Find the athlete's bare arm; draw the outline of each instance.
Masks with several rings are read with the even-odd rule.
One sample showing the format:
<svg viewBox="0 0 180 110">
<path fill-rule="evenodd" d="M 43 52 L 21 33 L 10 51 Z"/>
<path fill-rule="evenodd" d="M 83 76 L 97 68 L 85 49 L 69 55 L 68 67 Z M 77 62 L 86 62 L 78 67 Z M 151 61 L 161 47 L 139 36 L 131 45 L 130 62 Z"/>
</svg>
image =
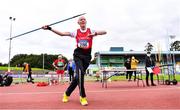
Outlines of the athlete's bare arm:
<svg viewBox="0 0 180 110">
<path fill-rule="evenodd" d="M 95 31 L 95 32 L 89 35 L 90 36 L 94 36 L 107 34 L 107 32 L 105 31 Z"/>
<path fill-rule="evenodd" d="M 53 61 L 53 64 L 51 65 L 53 65 L 55 69 L 59 69 L 58 68 Z"/>
<path fill-rule="evenodd" d="M 107 33 L 106 31 L 96 31 L 95 34 L 98 35 L 103 35 Z"/>
<path fill-rule="evenodd" d="M 42 27 L 42 29 L 47 30 L 49 30 L 57 34 L 57 35 L 64 36 L 71 36 L 70 32 L 61 32 L 54 29 L 53 29 L 47 25 L 46 25 Z"/>
</svg>

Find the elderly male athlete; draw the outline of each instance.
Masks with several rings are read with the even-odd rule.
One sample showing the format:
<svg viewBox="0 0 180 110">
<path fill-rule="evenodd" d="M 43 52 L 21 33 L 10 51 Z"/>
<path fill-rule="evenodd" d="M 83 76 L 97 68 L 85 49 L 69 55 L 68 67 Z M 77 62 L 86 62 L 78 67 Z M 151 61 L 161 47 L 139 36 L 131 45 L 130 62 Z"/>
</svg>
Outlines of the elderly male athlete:
<svg viewBox="0 0 180 110">
<path fill-rule="evenodd" d="M 106 31 L 99 31 L 91 30 L 91 29 L 86 27 L 86 23 L 87 23 L 86 19 L 84 16 L 80 16 L 78 20 L 78 25 L 79 23 L 80 28 L 73 32 L 61 32 L 54 29 L 53 29 L 47 25 L 43 26 L 42 28 L 46 30 L 49 30 L 61 36 L 69 36 L 76 39 L 77 48 L 74 51 L 74 55 L 73 53 L 75 63 L 76 65 L 76 75 L 74 79 L 69 86 L 63 96 L 62 102 L 63 101 L 64 103 L 68 102 L 68 99 L 71 94 L 77 86 L 77 85 L 79 86 L 80 96 L 80 101 L 81 105 L 88 105 L 88 103 L 86 97 L 84 85 L 84 77 L 86 70 L 88 67 L 90 63 L 91 59 L 91 54 L 93 39 L 93 37 L 98 35 L 102 35 L 106 34 Z"/>
</svg>

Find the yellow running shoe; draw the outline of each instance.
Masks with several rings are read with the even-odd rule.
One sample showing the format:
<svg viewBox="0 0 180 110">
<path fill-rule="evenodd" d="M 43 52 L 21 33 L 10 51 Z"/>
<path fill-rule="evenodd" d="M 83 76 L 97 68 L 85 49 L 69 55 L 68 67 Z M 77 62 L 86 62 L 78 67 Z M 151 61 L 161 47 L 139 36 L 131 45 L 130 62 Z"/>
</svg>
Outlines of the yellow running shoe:
<svg viewBox="0 0 180 110">
<path fill-rule="evenodd" d="M 86 106 L 88 105 L 87 99 L 84 97 L 80 97 L 80 101 L 81 105 Z"/>
<path fill-rule="evenodd" d="M 63 96 L 62 102 L 66 103 L 67 101 L 68 103 L 68 95 L 67 97 L 66 93 L 64 93 Z"/>
</svg>

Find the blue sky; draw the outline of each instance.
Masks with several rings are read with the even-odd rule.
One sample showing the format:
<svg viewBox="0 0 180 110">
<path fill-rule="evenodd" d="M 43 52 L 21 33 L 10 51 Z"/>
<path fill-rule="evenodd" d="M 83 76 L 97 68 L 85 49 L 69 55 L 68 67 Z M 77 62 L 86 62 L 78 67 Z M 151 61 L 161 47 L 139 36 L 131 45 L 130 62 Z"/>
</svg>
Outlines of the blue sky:
<svg viewBox="0 0 180 110">
<path fill-rule="evenodd" d="M 84 16 L 87 18 L 87 26 L 95 30 L 107 30 L 107 35 L 97 37 L 94 39 L 92 55 L 98 51 L 108 51 L 110 47 L 116 46 L 120 47 L 124 47 L 125 51 L 133 50 L 138 51 L 142 51 L 145 49 L 145 45 L 149 42 L 153 44 L 156 50 L 158 44 L 161 46 L 162 50 L 167 50 L 168 38 L 170 42 L 174 40 L 180 40 L 180 0 L 1 0 L 0 9 L 0 18 L 1 16 L 0 25 L 0 37 L 1 41 L 0 48 L 0 62 L 6 63 L 8 62 L 9 46 L 9 41 L 5 40 L 5 39 L 9 38 L 10 28 L 10 22 L 9 17 L 11 16 L 16 18 L 12 25 L 13 26 L 12 35 L 13 36 L 23 33 L 42 26 L 48 24 L 61 20 L 65 19 L 69 17 L 83 13 L 88 13 Z M 39 54 L 43 53 L 52 54 L 58 54 L 60 53 L 69 58 L 72 58 L 73 50 L 75 47 L 75 39 L 67 37 L 61 37 L 49 31 L 40 30 L 29 34 L 28 34 L 12 40 L 12 52 L 11 57 L 17 54 Z M 78 27 L 77 18 L 52 26 L 61 31 L 75 31 Z M 169 35 L 176 35 L 175 39 L 169 39 Z"/>
</svg>

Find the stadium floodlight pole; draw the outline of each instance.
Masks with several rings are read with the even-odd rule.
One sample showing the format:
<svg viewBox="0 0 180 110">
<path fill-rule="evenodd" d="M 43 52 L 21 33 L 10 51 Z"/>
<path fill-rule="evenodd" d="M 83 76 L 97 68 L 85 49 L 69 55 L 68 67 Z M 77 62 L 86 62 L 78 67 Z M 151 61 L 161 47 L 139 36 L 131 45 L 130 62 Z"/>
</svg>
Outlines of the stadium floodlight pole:
<svg viewBox="0 0 180 110">
<path fill-rule="evenodd" d="M 41 27 L 39 28 L 37 28 L 33 30 L 20 34 L 15 36 L 8 39 L 5 40 L 11 40 L 18 37 L 23 36 L 23 35 L 31 33 L 39 30 L 43 28 Z M 59 21 L 56 22 L 48 25 L 49 26 L 51 26 L 65 21 L 78 17 L 86 14 L 87 13 L 84 13 L 77 15 L 63 20 Z"/>
<path fill-rule="evenodd" d="M 9 45 L 9 55 L 8 68 L 8 72 L 12 71 L 11 70 L 10 67 L 11 67 L 10 63 L 11 53 L 11 42 L 12 38 L 11 40 L 12 36 L 12 22 L 15 21 L 16 18 L 10 17 L 9 16 L 10 24 L 10 33 L 9 37 L 10 35 L 9 40 L 10 38 Z"/>
</svg>

